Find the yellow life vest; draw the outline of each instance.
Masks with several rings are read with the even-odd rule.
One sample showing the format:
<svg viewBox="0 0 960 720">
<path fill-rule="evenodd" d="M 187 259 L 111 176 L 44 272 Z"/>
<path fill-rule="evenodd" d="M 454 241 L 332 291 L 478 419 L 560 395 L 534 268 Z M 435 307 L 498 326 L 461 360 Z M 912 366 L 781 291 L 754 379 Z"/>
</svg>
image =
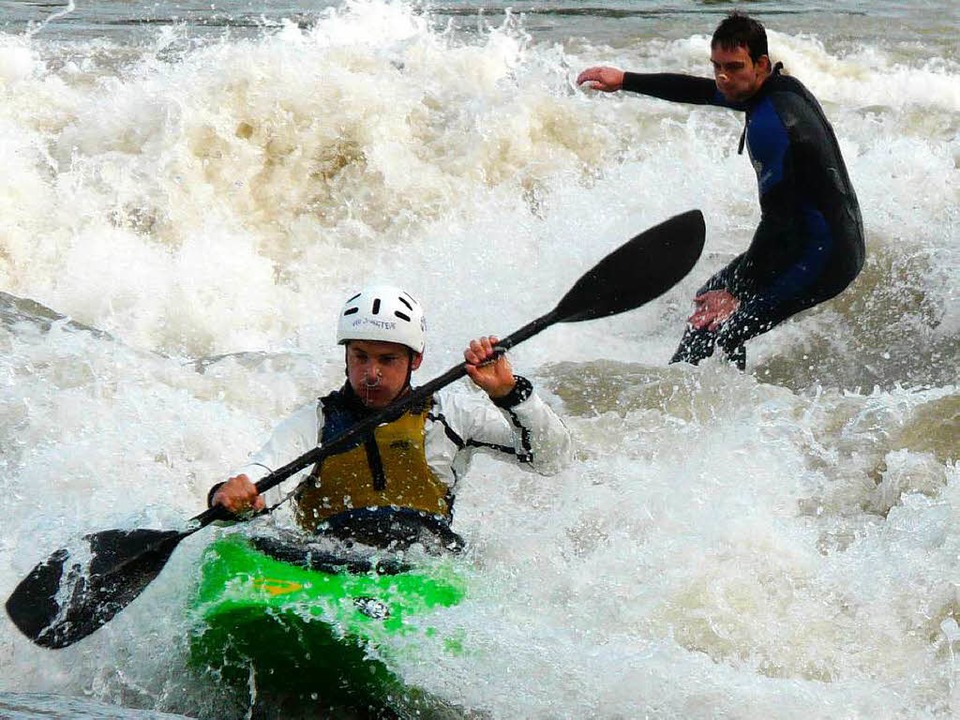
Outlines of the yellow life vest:
<svg viewBox="0 0 960 720">
<path fill-rule="evenodd" d="M 296 498 L 295 514 L 299 525 L 312 533 L 323 520 L 353 509 L 392 506 L 414 509 L 451 520 L 451 499 L 448 486 L 433 473 L 427 462 L 425 448 L 425 425 L 429 407 L 410 409 L 396 420 L 380 426 L 360 444 L 324 459 L 316 466 Z"/>
</svg>

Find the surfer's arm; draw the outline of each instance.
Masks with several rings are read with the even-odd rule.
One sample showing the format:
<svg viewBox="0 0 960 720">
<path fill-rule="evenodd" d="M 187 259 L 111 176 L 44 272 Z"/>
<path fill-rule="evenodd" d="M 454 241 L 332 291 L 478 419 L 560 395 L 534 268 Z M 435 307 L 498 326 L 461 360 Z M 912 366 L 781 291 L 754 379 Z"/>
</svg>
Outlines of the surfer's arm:
<svg viewBox="0 0 960 720">
<path fill-rule="evenodd" d="M 728 106 L 719 92 L 713 79 L 670 73 L 645 74 L 629 72 L 624 72 L 622 90 L 645 95 L 668 101 L 704 105 L 717 105 Z"/>
<path fill-rule="evenodd" d="M 576 80 L 577 86 L 587 84 L 591 89 L 606 92 L 615 92 L 622 89 L 624 72 L 618 68 L 602 66 L 599 66 L 586 69 L 579 74 Z"/>
<path fill-rule="evenodd" d="M 697 104 L 705 104 L 728 105 L 712 79 L 672 73 L 661 73 L 649 74 L 624 71 L 611 67 L 599 66 L 586 69 L 579 74 L 576 81 L 578 85 L 586 85 L 592 89 L 605 92 L 615 92 L 621 90 L 650 96 L 669 101 Z"/>
</svg>

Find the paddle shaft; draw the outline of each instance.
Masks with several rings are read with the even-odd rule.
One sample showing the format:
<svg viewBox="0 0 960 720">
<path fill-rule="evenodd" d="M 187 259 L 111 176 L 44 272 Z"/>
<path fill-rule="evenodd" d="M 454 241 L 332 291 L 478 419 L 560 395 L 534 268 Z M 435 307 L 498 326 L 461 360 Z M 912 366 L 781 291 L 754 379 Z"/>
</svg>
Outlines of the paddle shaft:
<svg viewBox="0 0 960 720">
<path fill-rule="evenodd" d="M 537 334 L 557 322 L 577 322 L 615 314 L 638 307 L 665 292 L 690 271 L 702 252 L 705 230 L 702 212 L 694 210 L 673 217 L 638 235 L 605 257 L 577 280 L 553 310 L 529 323 L 498 343 L 498 350 L 505 351 Z M 388 407 L 365 418 L 321 446 L 316 447 L 256 482 L 258 492 L 263 493 L 305 468 L 338 451 L 380 425 L 400 417 L 408 406 L 424 400 L 440 389 L 466 375 L 466 363 L 462 363 L 395 401 Z M 228 519 L 232 517 L 224 507 L 217 505 L 192 518 L 197 524 L 191 532 L 219 519 Z"/>
<path fill-rule="evenodd" d="M 407 408 L 427 399 L 440 389 L 464 377 L 467 373 L 467 363 L 464 362 L 451 368 L 446 372 L 394 401 L 387 407 L 359 421 L 346 430 L 322 445 L 314 448 L 260 479 L 255 485 L 259 493 L 265 493 L 303 469 L 335 453 L 380 425 L 394 420 L 402 415 Z M 561 319 L 559 311 L 555 309 L 526 325 L 499 342 L 496 347 L 498 352 L 503 352 L 532 337 Z M 197 525 L 185 531 L 184 537 L 217 520 L 229 519 L 231 515 L 219 504 L 208 509 L 193 519 Z"/>
</svg>

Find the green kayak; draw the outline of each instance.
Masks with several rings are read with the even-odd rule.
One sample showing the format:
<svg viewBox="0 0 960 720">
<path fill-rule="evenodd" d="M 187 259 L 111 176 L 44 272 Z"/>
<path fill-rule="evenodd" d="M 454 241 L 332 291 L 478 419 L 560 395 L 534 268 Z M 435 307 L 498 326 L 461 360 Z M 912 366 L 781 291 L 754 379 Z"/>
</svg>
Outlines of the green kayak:
<svg viewBox="0 0 960 720">
<path fill-rule="evenodd" d="M 212 543 L 203 553 L 199 589 L 193 609 L 195 618 L 191 635 L 191 662 L 224 682 L 247 685 L 253 680 L 257 692 L 295 693 L 332 702 L 387 703 L 409 692 L 393 669 L 397 652 L 416 652 L 417 641 L 452 652 L 459 652 L 457 638 L 439 637 L 429 618 L 435 610 L 457 604 L 465 596 L 465 583 L 452 557 L 423 557 L 415 563 L 395 555 L 345 555 L 268 537 L 248 537 L 234 533 Z"/>
</svg>

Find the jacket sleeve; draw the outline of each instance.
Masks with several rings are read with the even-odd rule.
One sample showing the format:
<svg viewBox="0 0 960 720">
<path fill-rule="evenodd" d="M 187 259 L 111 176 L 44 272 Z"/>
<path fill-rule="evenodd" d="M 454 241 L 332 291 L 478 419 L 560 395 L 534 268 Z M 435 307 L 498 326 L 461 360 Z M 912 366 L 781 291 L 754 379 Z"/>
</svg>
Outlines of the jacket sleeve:
<svg viewBox="0 0 960 720">
<path fill-rule="evenodd" d="M 457 447 L 457 474 L 464 472 L 472 456 L 477 452 L 483 452 L 519 463 L 521 467 L 546 475 L 557 473 L 572 460 L 574 443 L 571 434 L 559 417 L 546 402 L 534 392 L 528 380 L 517 375 L 517 389 L 496 405 L 481 391 L 475 389 L 471 392 L 438 392 L 438 421 L 442 423 L 447 437 Z"/>
<path fill-rule="evenodd" d="M 321 428 L 318 401 L 312 401 L 299 408 L 275 427 L 270 437 L 261 448 L 250 456 L 247 463 L 235 471 L 233 475 L 244 473 L 255 482 L 317 446 Z M 268 505 L 278 502 L 285 491 L 289 491 L 311 471 L 312 467 L 308 466 L 267 493 L 265 497 Z"/>
</svg>

